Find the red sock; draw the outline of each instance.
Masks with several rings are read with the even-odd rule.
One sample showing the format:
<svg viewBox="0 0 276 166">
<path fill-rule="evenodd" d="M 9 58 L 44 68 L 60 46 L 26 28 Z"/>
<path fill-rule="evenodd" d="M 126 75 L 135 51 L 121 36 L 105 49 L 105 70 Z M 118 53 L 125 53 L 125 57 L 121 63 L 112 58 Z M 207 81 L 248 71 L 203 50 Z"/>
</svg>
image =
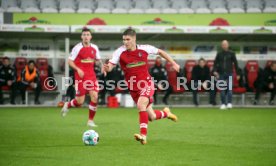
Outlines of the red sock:
<svg viewBox="0 0 276 166">
<path fill-rule="evenodd" d="M 81 106 L 80 105 L 80 103 L 79 105 L 76 99 L 72 99 L 69 103 L 68 101 L 68 108 L 75 107 Z"/>
<path fill-rule="evenodd" d="M 89 105 L 89 120 L 93 120 L 96 113 L 97 107 L 97 103 L 95 103 L 91 101 Z"/>
<path fill-rule="evenodd" d="M 156 120 L 166 118 L 167 117 L 167 113 L 165 111 L 155 110 L 154 111 L 156 115 Z"/>
<path fill-rule="evenodd" d="M 147 133 L 148 119 L 148 113 L 145 111 L 140 111 L 139 114 L 140 130 L 140 134 L 143 135 L 145 135 L 146 137 Z"/>
</svg>

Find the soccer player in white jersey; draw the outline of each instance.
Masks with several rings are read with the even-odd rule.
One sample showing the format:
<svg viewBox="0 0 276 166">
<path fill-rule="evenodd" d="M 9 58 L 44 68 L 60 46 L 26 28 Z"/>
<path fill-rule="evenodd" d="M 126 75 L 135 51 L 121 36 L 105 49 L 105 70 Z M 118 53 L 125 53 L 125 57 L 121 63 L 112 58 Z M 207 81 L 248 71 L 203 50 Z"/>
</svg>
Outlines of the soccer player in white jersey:
<svg viewBox="0 0 276 166">
<path fill-rule="evenodd" d="M 167 106 L 162 110 L 153 110 L 152 106 L 154 90 L 154 84 L 152 79 L 149 73 L 147 64 L 148 60 L 148 55 L 151 54 L 159 55 L 164 58 L 169 62 L 173 64 L 173 69 L 179 72 L 180 67 L 166 52 L 150 45 L 136 45 L 136 32 L 132 29 L 127 29 L 123 34 L 123 46 L 119 47 L 113 54 L 112 59 L 109 60 L 109 63 L 104 65 L 104 70 L 107 72 L 111 71 L 119 62 L 125 75 L 125 79 L 127 82 L 129 91 L 134 101 L 137 105 L 139 113 L 140 134 L 134 134 L 135 139 L 143 144 L 143 145 L 147 143 L 146 137 L 147 133 L 148 121 L 150 121 L 167 118 L 177 122 L 177 116 L 171 113 L 169 108 Z"/>
</svg>

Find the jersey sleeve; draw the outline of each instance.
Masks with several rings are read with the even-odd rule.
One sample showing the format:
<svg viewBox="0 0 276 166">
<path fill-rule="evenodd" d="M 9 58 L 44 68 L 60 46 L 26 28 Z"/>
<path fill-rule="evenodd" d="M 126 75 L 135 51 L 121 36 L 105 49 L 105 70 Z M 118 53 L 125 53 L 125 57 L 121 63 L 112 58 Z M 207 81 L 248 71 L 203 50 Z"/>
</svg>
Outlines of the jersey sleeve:
<svg viewBox="0 0 276 166">
<path fill-rule="evenodd" d="M 100 52 L 98 46 L 95 47 L 96 51 L 96 59 L 99 60 L 101 59 Z"/>
<path fill-rule="evenodd" d="M 100 60 L 101 58 L 99 49 L 97 45 L 93 44 L 90 45 L 96 50 L 96 60 Z"/>
<path fill-rule="evenodd" d="M 79 45 L 80 44 L 77 45 L 73 48 L 69 57 L 70 60 L 74 61 L 77 57 L 81 48 Z"/>
<path fill-rule="evenodd" d="M 156 55 L 158 54 L 158 48 L 155 47 L 150 45 L 145 45 L 144 47 L 145 51 L 149 54 L 153 54 Z"/>
<path fill-rule="evenodd" d="M 118 48 L 113 54 L 111 60 L 110 58 L 109 62 L 115 65 L 118 64 L 119 60 L 120 60 L 120 56 L 123 51 L 122 48 Z"/>
</svg>

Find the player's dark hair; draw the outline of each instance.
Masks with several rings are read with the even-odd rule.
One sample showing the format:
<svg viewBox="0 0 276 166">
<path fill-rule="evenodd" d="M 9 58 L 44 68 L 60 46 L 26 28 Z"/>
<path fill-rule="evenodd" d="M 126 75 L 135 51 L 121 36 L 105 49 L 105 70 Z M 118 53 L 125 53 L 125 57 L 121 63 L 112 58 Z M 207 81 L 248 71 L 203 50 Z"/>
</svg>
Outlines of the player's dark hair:
<svg viewBox="0 0 276 166">
<path fill-rule="evenodd" d="M 123 32 L 123 36 L 136 36 L 136 31 L 130 28 L 127 29 Z"/>
<path fill-rule="evenodd" d="M 82 34 L 84 32 L 90 32 L 91 36 L 92 34 L 91 30 L 87 28 L 83 28 L 82 30 Z"/>
<path fill-rule="evenodd" d="M 200 58 L 198 61 L 198 62 L 203 61 L 205 62 L 206 60 L 204 58 Z"/>
<path fill-rule="evenodd" d="M 10 57 L 9 59 L 6 55 L 4 58 L 3 56 L 3 60 L 10 60 Z"/>
<path fill-rule="evenodd" d="M 35 61 L 33 60 L 29 60 L 28 63 L 28 65 L 33 64 L 35 65 Z"/>
</svg>

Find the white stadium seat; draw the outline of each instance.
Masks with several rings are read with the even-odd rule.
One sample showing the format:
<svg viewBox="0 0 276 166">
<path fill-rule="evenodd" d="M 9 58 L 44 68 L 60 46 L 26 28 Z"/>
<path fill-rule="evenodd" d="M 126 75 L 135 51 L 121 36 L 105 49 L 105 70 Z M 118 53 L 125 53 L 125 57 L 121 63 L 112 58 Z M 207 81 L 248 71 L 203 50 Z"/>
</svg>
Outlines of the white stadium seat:
<svg viewBox="0 0 276 166">
<path fill-rule="evenodd" d="M 40 12 L 47 13 L 58 13 L 56 12 L 65 13 L 133 13 L 139 14 L 146 13 L 152 14 L 165 13 L 183 13 L 187 14 L 192 13 L 243 13 L 260 13 L 262 12 L 267 13 L 276 12 L 276 0 L 0 0 L 1 4 L 0 8 L 0 12 L 32 12 L 36 13 Z"/>
<path fill-rule="evenodd" d="M 127 13 L 130 8 L 132 8 L 132 2 L 129 0 L 118 0 L 114 3 L 116 3 L 115 7 L 112 11 L 112 13 Z"/>
<path fill-rule="evenodd" d="M 21 9 L 25 12 L 39 13 L 40 11 L 38 7 L 38 4 L 36 0 L 21 0 Z"/>
<path fill-rule="evenodd" d="M 161 11 L 162 13 L 173 14 L 179 12 L 175 9 L 171 8 L 166 8 Z"/>
<path fill-rule="evenodd" d="M 262 4 L 261 0 L 247 0 L 245 1 L 246 5 L 246 9 L 247 13 L 261 13 L 262 11 Z"/>
<path fill-rule="evenodd" d="M 1 5 L 6 12 L 22 12 L 22 9 L 20 8 L 19 7 L 17 0 L 2 0 L 1 3 Z"/>
<path fill-rule="evenodd" d="M 177 0 L 172 0 L 172 8 L 178 10 L 179 13 L 194 13 L 194 12 L 188 5 L 188 1 L 184 0 L 181 1 Z"/>
<path fill-rule="evenodd" d="M 98 0 L 97 3 L 98 3 L 97 8 L 94 12 L 97 13 L 110 13 L 113 7 L 113 1 L 111 0 Z"/>
<path fill-rule="evenodd" d="M 191 2 L 191 8 L 197 13 L 211 13 L 210 9 L 207 7 L 207 4 L 205 0 L 194 0 L 192 1 Z"/>
<path fill-rule="evenodd" d="M 229 11 L 231 13 L 242 13 L 246 12 L 244 10 L 244 4 L 242 0 L 227 0 Z"/>
<path fill-rule="evenodd" d="M 56 13 L 58 12 L 57 7 L 57 2 L 54 0 L 40 0 L 40 7 L 43 13 Z"/>
<path fill-rule="evenodd" d="M 77 13 L 92 13 L 92 12 L 95 8 L 95 4 L 93 0 L 80 0 L 76 3 L 78 3 L 78 8 Z"/>
<path fill-rule="evenodd" d="M 75 13 L 75 7 L 76 5 L 74 0 L 59 0 L 59 5 L 60 13 Z"/>
<path fill-rule="evenodd" d="M 144 13 L 144 10 L 151 8 L 151 5 L 149 0 L 134 0 L 134 8 L 130 9 L 129 12 L 130 13 Z"/>
<path fill-rule="evenodd" d="M 145 13 L 151 14 L 154 14 L 161 13 L 161 10 L 157 8 L 149 8 L 151 9 L 147 9 L 146 8 Z"/>
<path fill-rule="evenodd" d="M 139 8 L 133 8 L 129 10 L 128 13 L 136 14 L 140 14 L 144 13 L 144 10 Z"/>
<path fill-rule="evenodd" d="M 144 12 L 149 13 L 161 13 L 159 12 L 164 13 L 177 13 L 177 10 L 176 9 L 172 9 L 170 4 L 168 0 L 161 0 L 157 1 L 153 1 L 153 6 L 152 10 L 148 9 Z M 159 10 L 156 10 L 157 9 Z"/>
<path fill-rule="evenodd" d="M 209 0 L 209 7 L 212 11 L 214 13 L 228 13 L 228 11 L 225 6 L 226 6 L 225 1 L 223 0 L 219 0 L 213 1 L 215 0 Z"/>
<path fill-rule="evenodd" d="M 263 11 L 265 13 L 275 13 L 276 11 L 276 1 L 274 0 L 265 0 L 265 7 Z"/>
</svg>

